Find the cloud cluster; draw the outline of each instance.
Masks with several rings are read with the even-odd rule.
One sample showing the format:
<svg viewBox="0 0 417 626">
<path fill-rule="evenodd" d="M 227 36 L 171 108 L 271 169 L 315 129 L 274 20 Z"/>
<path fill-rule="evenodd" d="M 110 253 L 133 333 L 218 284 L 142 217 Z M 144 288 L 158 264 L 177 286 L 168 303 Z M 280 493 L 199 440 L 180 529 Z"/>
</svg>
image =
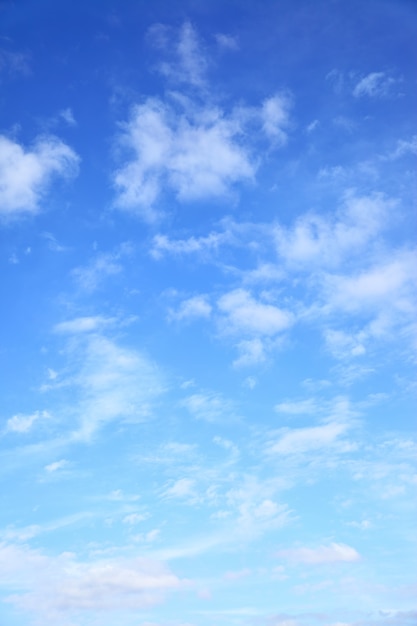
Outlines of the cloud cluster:
<svg viewBox="0 0 417 626">
<path fill-rule="evenodd" d="M 170 51 L 170 60 L 159 64 L 158 69 L 169 81 L 181 85 L 182 92 L 170 91 L 164 101 L 160 98 L 149 98 L 133 107 L 128 121 L 120 124 L 121 130 L 118 140 L 119 149 L 128 153 L 124 163 L 114 174 L 113 180 L 116 191 L 115 206 L 133 212 L 148 220 L 154 220 L 158 214 L 158 201 L 164 193 L 172 193 L 180 202 L 229 197 L 237 183 L 252 182 L 258 166 L 251 147 L 257 142 L 249 139 L 249 132 L 259 138 L 267 138 L 271 145 L 279 147 L 286 143 L 291 99 L 288 94 L 279 93 L 268 98 L 258 107 L 238 107 L 228 112 L 222 108 L 207 88 L 206 71 L 209 63 L 192 25 L 186 22 L 180 30 L 177 37 L 170 28 L 157 24 L 149 31 L 149 40 L 161 51 Z"/>
</svg>

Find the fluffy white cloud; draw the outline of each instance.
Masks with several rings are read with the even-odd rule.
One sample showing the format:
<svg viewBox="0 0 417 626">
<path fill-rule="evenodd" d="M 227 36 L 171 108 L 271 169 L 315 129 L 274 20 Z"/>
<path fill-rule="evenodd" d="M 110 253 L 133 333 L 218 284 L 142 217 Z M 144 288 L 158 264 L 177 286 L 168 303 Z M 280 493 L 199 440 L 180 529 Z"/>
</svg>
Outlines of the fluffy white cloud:
<svg viewBox="0 0 417 626">
<path fill-rule="evenodd" d="M 35 213 L 39 211 L 41 201 L 44 197 L 54 175 L 66 177 L 76 175 L 78 168 L 79 158 L 71 148 L 57 138 L 49 136 L 38 138 L 31 148 L 27 149 L 18 143 L 0 134 L 0 215 L 11 217 L 26 213 Z"/>
<path fill-rule="evenodd" d="M 252 148 L 266 136 L 272 147 L 279 147 L 286 143 L 289 122 L 290 98 L 288 94 L 279 93 L 267 99 L 258 107 L 239 106 L 227 111 L 219 106 L 219 99 L 212 96 L 206 77 L 208 61 L 194 29 L 189 23 L 185 23 L 177 34 L 175 30 L 160 24 L 155 25 L 149 30 L 148 39 L 168 58 L 157 67 L 169 81 L 183 84 L 181 93 L 169 90 L 164 101 L 159 98 L 149 98 L 133 107 L 128 122 L 120 124 L 121 131 L 117 146 L 127 152 L 126 162 L 114 173 L 113 182 L 116 192 L 115 207 L 133 212 L 150 221 L 158 217 L 158 201 L 164 192 L 172 193 L 181 203 L 212 198 L 229 198 L 237 183 L 253 181 L 259 160 L 252 155 Z"/>
<path fill-rule="evenodd" d="M 329 545 L 323 545 L 316 548 L 310 548 L 304 547 L 279 551 L 278 556 L 295 563 L 300 563 L 309 565 L 335 563 L 342 562 L 354 562 L 360 560 L 360 555 L 354 548 L 342 543 L 332 543 Z"/>
<path fill-rule="evenodd" d="M 281 332 L 291 326 L 294 320 L 292 313 L 268 303 L 261 302 L 253 298 L 248 290 L 240 289 L 236 289 L 220 297 L 218 301 L 218 308 L 225 316 L 225 324 L 226 330 L 234 332 L 271 336 Z"/>
<path fill-rule="evenodd" d="M 210 107 L 196 111 L 177 112 L 174 107 L 155 99 L 148 99 L 144 104 L 135 106 L 129 122 L 123 125 L 123 132 L 120 141 L 134 157 L 115 173 L 114 182 L 117 192 L 116 207 L 139 212 L 144 218 L 151 219 L 155 217 L 154 206 L 160 194 L 165 187 L 173 191 L 180 201 L 188 201 L 228 195 L 236 182 L 253 179 L 255 169 L 248 152 L 239 139 L 240 127 L 236 121 L 227 117 L 218 110 Z"/>
</svg>

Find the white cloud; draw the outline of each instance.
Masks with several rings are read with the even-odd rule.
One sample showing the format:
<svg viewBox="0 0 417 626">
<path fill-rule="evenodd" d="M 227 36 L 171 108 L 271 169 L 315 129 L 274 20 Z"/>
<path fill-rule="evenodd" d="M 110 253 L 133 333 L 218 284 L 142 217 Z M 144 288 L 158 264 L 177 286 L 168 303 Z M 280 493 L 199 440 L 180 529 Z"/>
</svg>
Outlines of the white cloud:
<svg viewBox="0 0 417 626">
<path fill-rule="evenodd" d="M 198 295 L 183 301 L 181 303 L 179 307 L 176 311 L 170 310 L 169 318 L 177 320 L 187 320 L 201 318 L 209 318 L 211 314 L 212 308 L 208 301 L 208 297 L 204 295 Z"/>
<path fill-rule="evenodd" d="M 262 106 L 261 110 L 262 128 L 265 133 L 276 145 L 281 146 L 287 142 L 287 135 L 286 130 L 289 125 L 289 112 L 291 101 L 288 95 L 284 94 L 276 94 L 276 95 L 265 100 Z"/>
<path fill-rule="evenodd" d="M 187 239 L 171 239 L 165 235 L 158 234 L 153 239 L 152 246 L 150 252 L 155 259 L 159 259 L 165 254 L 173 254 L 177 255 L 197 253 L 204 256 L 207 252 L 217 251 L 219 247 L 231 241 L 231 234 L 227 232 L 214 232 L 204 237 L 191 237 Z"/>
<path fill-rule="evenodd" d="M 198 393 L 190 396 L 183 400 L 182 403 L 195 418 L 211 422 L 223 422 L 235 416 L 235 412 L 232 403 L 219 394 L 211 393 Z"/>
<path fill-rule="evenodd" d="M 229 195 L 235 183 L 252 179 L 255 171 L 248 152 L 239 140 L 240 128 L 235 120 L 228 118 L 217 109 L 207 107 L 195 113 L 191 111 L 178 112 L 171 106 L 156 99 L 148 99 L 145 104 L 134 106 L 129 123 L 124 124 L 120 142 L 133 154 L 133 158 L 115 173 L 114 182 L 118 194 L 115 203 L 117 207 L 139 213 L 146 219 L 154 219 L 156 215 L 154 207 L 163 189 L 168 187 L 182 202 Z"/>
<path fill-rule="evenodd" d="M 167 498 L 195 498 L 195 491 L 196 481 L 193 479 L 183 478 L 176 481 L 169 487 L 164 491 L 163 496 Z"/>
<path fill-rule="evenodd" d="M 35 214 L 39 211 L 41 202 L 45 196 L 54 175 L 65 177 L 74 176 L 78 170 L 79 158 L 72 149 L 56 137 L 49 136 L 38 138 L 31 149 L 25 149 L 22 145 L 0 134 L 0 215 L 7 217 L 16 216 L 27 213 Z"/>
<path fill-rule="evenodd" d="M 226 493 L 226 502 L 233 515 L 233 523 L 235 536 L 249 540 L 271 529 L 281 527 L 289 523 L 292 518 L 292 512 L 286 504 L 276 502 L 274 498 L 277 491 L 283 487 L 283 481 L 271 479 L 262 481 L 255 476 L 247 475 L 240 478 L 235 486 Z"/>
<path fill-rule="evenodd" d="M 347 423 L 342 423 L 334 421 L 323 425 L 303 428 L 285 429 L 277 441 L 271 444 L 269 448 L 269 453 L 286 455 L 297 454 L 328 448 L 333 446 L 339 442 L 341 436 L 345 434 L 349 427 Z"/>
<path fill-rule="evenodd" d="M 282 267 L 271 263 L 260 263 L 255 269 L 244 271 L 242 278 L 244 283 L 249 284 L 255 284 L 271 282 L 271 283 L 282 282 L 285 277 L 285 272 Z"/>
<path fill-rule="evenodd" d="M 389 95 L 392 90 L 393 85 L 397 83 L 397 80 L 389 76 L 384 72 L 372 72 L 361 79 L 355 86 L 353 90 L 353 95 L 356 97 L 368 96 L 369 97 L 383 97 Z"/>
<path fill-rule="evenodd" d="M 36 411 L 35 413 L 28 415 L 23 414 L 19 414 L 15 415 L 7 420 L 6 425 L 6 432 L 13 432 L 18 433 L 25 434 L 31 431 L 34 424 L 40 420 L 48 419 L 52 416 L 46 411 Z"/>
<path fill-rule="evenodd" d="M 378 308 L 385 305 L 392 309 L 396 309 L 405 313 L 412 313 L 414 306 L 415 278 L 415 268 L 417 264 L 417 259 L 415 251 L 398 251 L 382 262 L 353 276 L 347 276 L 327 275 L 325 282 L 326 288 L 328 292 L 329 304 L 332 308 L 353 312 Z"/>
<path fill-rule="evenodd" d="M 369 196 L 357 196 L 350 192 L 345 195 L 344 202 L 340 210 L 333 216 L 325 217 L 312 213 L 304 215 L 298 219 L 294 227 L 290 229 L 277 226 L 275 232 L 277 248 L 279 253 L 287 263 L 311 271 L 312 264 L 319 266 L 337 265 L 355 250 L 359 250 L 365 246 L 387 226 L 389 213 L 395 206 L 395 201 L 386 198 L 381 194 L 376 193 Z"/>
<path fill-rule="evenodd" d="M 242 289 L 236 289 L 220 297 L 218 301 L 218 308 L 225 316 L 224 321 L 226 330 L 234 332 L 271 336 L 281 332 L 291 326 L 294 320 L 292 313 L 277 307 L 271 304 L 261 302 L 254 299 L 251 295 L 249 291 Z"/>
<path fill-rule="evenodd" d="M 360 558 L 359 553 L 353 548 L 345 544 L 339 543 L 332 543 L 329 545 L 323 545 L 316 548 L 308 548 L 304 547 L 286 550 L 282 550 L 276 555 L 295 563 L 300 563 L 309 565 L 335 563 L 342 562 L 357 562 Z"/>
<path fill-rule="evenodd" d="M 84 316 L 56 324 L 54 327 L 54 331 L 58 333 L 64 333 L 73 334 L 93 332 L 103 329 L 104 327 L 112 324 L 115 322 L 115 318 L 106 318 L 102 316 Z"/>
<path fill-rule="evenodd" d="M 212 95 L 206 76 L 208 61 L 191 23 L 184 23 L 177 41 L 172 28 L 158 24 L 149 29 L 148 38 L 160 51 L 167 52 L 167 60 L 157 66 L 163 75 L 171 81 L 183 83 L 182 91 L 169 91 L 165 100 L 158 98 L 149 98 L 133 107 L 128 121 L 120 124 L 121 132 L 118 138 L 118 153 L 126 152 L 126 162 L 113 174 L 113 182 L 116 192 L 114 206 L 137 214 L 147 221 L 158 219 L 158 202 L 165 191 L 173 195 L 182 203 L 215 198 L 230 198 L 237 184 L 253 181 L 259 161 L 252 155 L 252 148 L 266 136 L 273 147 L 279 147 L 286 143 L 289 121 L 290 96 L 281 92 L 267 99 L 258 107 L 241 105 L 229 111 L 218 106 L 219 99 Z"/>
<path fill-rule="evenodd" d="M 56 472 L 61 469 L 67 466 L 68 465 L 68 461 L 64 459 L 60 460 L 49 464 L 44 467 L 45 471 L 50 472 L 48 473 Z"/>
</svg>

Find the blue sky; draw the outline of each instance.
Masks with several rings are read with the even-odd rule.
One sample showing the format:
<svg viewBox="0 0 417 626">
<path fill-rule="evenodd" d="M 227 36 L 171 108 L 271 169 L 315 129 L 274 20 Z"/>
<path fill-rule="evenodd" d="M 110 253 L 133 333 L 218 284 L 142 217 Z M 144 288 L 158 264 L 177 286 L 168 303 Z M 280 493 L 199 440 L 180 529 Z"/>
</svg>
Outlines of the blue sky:
<svg viewBox="0 0 417 626">
<path fill-rule="evenodd" d="M 80 1 L 0 2 L 0 147 L 1 381 L 0 623 L 12 626 L 409 626 L 417 623 L 416 580 L 415 356 L 416 352 L 416 81 L 414 55 L 417 7 L 407 0 L 331 1 Z"/>
</svg>

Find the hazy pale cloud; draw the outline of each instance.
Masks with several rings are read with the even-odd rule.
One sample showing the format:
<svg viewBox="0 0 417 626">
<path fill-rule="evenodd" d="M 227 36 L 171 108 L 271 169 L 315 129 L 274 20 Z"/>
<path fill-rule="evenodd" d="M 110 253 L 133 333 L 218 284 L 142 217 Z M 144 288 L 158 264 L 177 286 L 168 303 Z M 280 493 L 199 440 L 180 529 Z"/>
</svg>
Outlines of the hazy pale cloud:
<svg viewBox="0 0 417 626">
<path fill-rule="evenodd" d="M 8 600 L 22 609 L 29 610 L 44 616 L 46 622 L 53 622 L 53 617 L 61 623 L 71 616 L 73 612 L 83 610 L 98 612 L 105 610 L 116 611 L 128 609 L 142 609 L 160 603 L 167 592 L 181 589 L 184 583 L 161 563 L 155 560 L 136 558 L 114 558 L 105 560 L 85 561 L 78 560 L 73 553 L 64 553 L 56 557 L 48 556 L 24 546 L 19 546 L 12 544 L 3 544 L 0 548 L 0 561 L 2 565 L 3 577 L 6 576 L 13 593 Z"/>
<path fill-rule="evenodd" d="M 182 401 L 182 405 L 186 407 L 191 414 L 197 419 L 201 419 L 210 422 L 223 422 L 229 420 L 235 416 L 235 410 L 233 404 L 221 395 L 214 393 L 206 392 L 193 394 Z"/>
<path fill-rule="evenodd" d="M 261 110 L 261 116 L 263 125 L 263 129 L 267 136 L 272 139 L 272 141 L 278 145 L 284 145 L 287 140 L 287 135 L 286 131 L 289 125 L 289 111 L 291 104 L 290 97 L 286 94 L 278 94 L 264 101 Z"/>
<path fill-rule="evenodd" d="M 305 547 L 283 550 L 277 553 L 277 556 L 295 563 L 299 563 L 309 565 L 315 565 L 344 562 L 354 562 L 360 559 L 359 553 L 352 547 L 342 543 L 330 543 L 332 544 L 319 546 L 316 548 L 309 548 Z"/>
</svg>

